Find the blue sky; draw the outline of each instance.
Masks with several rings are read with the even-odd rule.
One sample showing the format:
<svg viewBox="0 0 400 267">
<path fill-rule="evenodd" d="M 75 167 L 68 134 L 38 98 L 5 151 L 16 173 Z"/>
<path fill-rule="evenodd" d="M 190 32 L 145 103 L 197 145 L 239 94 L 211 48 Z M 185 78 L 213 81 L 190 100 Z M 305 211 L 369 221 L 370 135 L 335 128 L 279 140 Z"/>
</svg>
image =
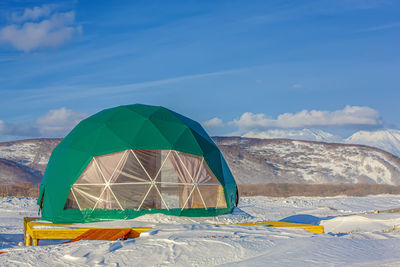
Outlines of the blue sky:
<svg viewBox="0 0 400 267">
<path fill-rule="evenodd" d="M 321 129 L 344 137 L 360 129 L 399 128 L 400 124 L 400 74 L 400 1 L 359 0 L 283 1 L 70 1 L 53 3 L 45 1 L 1 1 L 0 7 L 0 141 L 36 137 L 63 136 L 80 120 L 105 108 L 126 104 L 140 103 L 165 106 L 203 123 L 212 135 L 242 135 L 248 132 L 260 132 L 275 129 Z"/>
</svg>

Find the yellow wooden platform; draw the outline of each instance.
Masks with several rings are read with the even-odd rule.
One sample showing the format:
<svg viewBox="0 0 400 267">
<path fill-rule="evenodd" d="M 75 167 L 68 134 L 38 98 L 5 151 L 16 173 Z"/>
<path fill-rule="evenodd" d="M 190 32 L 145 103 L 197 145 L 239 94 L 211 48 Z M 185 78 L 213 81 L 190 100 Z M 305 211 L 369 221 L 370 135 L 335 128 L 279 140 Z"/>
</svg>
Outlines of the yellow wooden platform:
<svg viewBox="0 0 400 267">
<path fill-rule="evenodd" d="M 44 239 L 74 239 L 83 234 L 89 230 L 97 228 L 89 228 L 71 227 L 71 225 L 63 224 L 57 224 L 38 222 L 33 221 L 39 218 L 29 217 L 24 219 L 24 242 L 26 246 L 36 246 L 39 244 L 39 240 Z M 135 238 L 143 232 L 153 228 L 132 228 L 133 232 L 132 235 L 128 235 L 128 238 Z M 61 227 L 59 228 L 35 228 L 35 226 L 42 226 Z M 64 227 L 70 227 L 68 228 L 62 228 Z"/>
<path fill-rule="evenodd" d="M 40 239 L 74 239 L 88 231 L 92 229 L 100 229 L 98 228 L 87 228 L 71 227 L 71 225 L 65 224 L 57 224 L 38 222 L 33 221 L 40 218 L 33 217 L 29 217 L 24 219 L 24 242 L 26 246 L 37 246 Z M 233 225 L 247 226 L 266 225 L 269 227 L 284 228 L 290 228 L 303 229 L 308 231 L 312 233 L 324 233 L 324 227 L 319 225 L 304 224 L 298 223 L 294 223 L 278 221 L 263 221 L 259 222 L 238 223 Z M 143 227 L 141 228 L 131 228 L 134 232 L 127 238 L 135 238 L 139 236 L 143 232 L 153 228 L 147 227 Z M 41 226 L 60 227 L 58 228 L 35 228 L 35 226 Z"/>
</svg>

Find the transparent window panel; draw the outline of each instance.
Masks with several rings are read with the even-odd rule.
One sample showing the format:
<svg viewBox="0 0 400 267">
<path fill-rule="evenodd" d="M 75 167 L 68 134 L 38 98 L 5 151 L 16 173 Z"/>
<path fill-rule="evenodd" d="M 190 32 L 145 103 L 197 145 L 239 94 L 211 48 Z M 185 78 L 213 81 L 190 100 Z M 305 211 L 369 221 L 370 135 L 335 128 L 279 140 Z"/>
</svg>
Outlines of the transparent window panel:
<svg viewBox="0 0 400 267">
<path fill-rule="evenodd" d="M 132 209 L 171 208 L 186 208 L 227 207 L 222 186 L 201 157 L 171 150 L 127 150 L 96 157 L 93 159 L 73 186 L 65 204 L 66 209 L 88 208 L 115 209 Z M 151 180 L 155 181 L 156 185 L 151 186 Z M 199 185 L 198 189 L 194 187 L 195 182 Z M 106 188 L 106 183 L 109 182 L 109 187 Z M 76 199 L 71 193 L 75 193 Z"/>
<path fill-rule="evenodd" d="M 200 168 L 199 173 L 197 180 L 198 183 L 201 184 L 209 184 L 220 185 L 220 183 L 218 180 L 209 168 L 206 162 L 204 160 Z"/>
<path fill-rule="evenodd" d="M 172 161 L 171 160 L 173 151 L 162 151 L 161 154 L 162 164 L 163 164 L 158 177 L 157 180 L 158 181 L 162 183 L 170 183 L 174 184 L 187 182 L 185 178 L 181 179 L 179 178 L 178 173 L 174 166 Z"/>
<path fill-rule="evenodd" d="M 218 200 L 220 196 L 220 186 L 216 185 L 199 185 L 198 187 L 200 191 L 207 208 L 214 207 L 214 208 L 217 207 Z M 224 198 L 226 197 L 224 196 L 223 196 Z"/>
<path fill-rule="evenodd" d="M 142 166 L 138 161 L 132 151 L 128 151 L 126 155 L 126 159 L 124 160 L 124 164 L 119 167 L 114 175 L 112 181 L 111 179 L 111 183 L 129 183 L 146 182 L 150 182 L 150 180 L 148 176 L 144 170 Z"/>
<path fill-rule="evenodd" d="M 141 209 L 160 209 L 161 207 L 161 203 L 162 203 L 160 195 L 155 187 L 156 186 L 152 186 L 148 194 L 141 207 Z"/>
<path fill-rule="evenodd" d="M 170 150 L 160 150 L 161 156 L 161 164 L 163 164 L 163 163 L 167 158 L 172 151 Z"/>
<path fill-rule="evenodd" d="M 68 196 L 67 200 L 64 207 L 64 211 L 66 209 L 79 209 L 79 207 L 73 195 L 72 191 L 71 190 Z"/>
<path fill-rule="evenodd" d="M 194 180 L 189 172 L 188 168 L 186 167 L 184 163 L 185 161 L 181 159 L 181 158 L 176 151 L 172 151 L 169 156 L 168 158 L 170 162 L 170 163 L 175 170 L 179 180 L 182 183 L 189 183 L 193 184 Z M 172 166 L 166 165 L 170 168 Z"/>
<path fill-rule="evenodd" d="M 139 160 L 142 165 L 149 175 L 150 175 L 151 179 L 154 179 L 158 172 L 161 166 L 161 151 L 159 150 L 134 150 L 134 152 L 136 156 Z"/>
<path fill-rule="evenodd" d="M 110 181 L 111 176 L 112 176 L 117 169 L 124 165 L 124 164 L 126 160 L 126 152 L 124 151 L 120 151 L 122 152 L 113 153 L 95 157 L 95 159 L 97 162 L 99 168 L 104 176 L 106 181 Z"/>
<path fill-rule="evenodd" d="M 180 163 L 184 165 L 184 167 L 189 173 L 194 182 L 197 182 L 197 179 L 202 162 L 203 158 L 202 157 L 189 154 L 181 152 L 176 152 L 176 154 L 178 154 L 180 159 Z"/>
<path fill-rule="evenodd" d="M 217 204 L 217 208 L 227 208 L 227 207 L 224 191 L 222 186 L 220 184 L 219 188 L 219 192 L 220 191 L 218 200 Z"/>
<path fill-rule="evenodd" d="M 97 204 L 96 206 L 95 204 L 95 209 L 121 209 L 116 199 L 109 188 L 107 187 L 101 195 Z"/>
<path fill-rule="evenodd" d="M 182 185 L 170 184 L 164 184 L 162 183 L 158 185 L 158 188 L 165 203 L 170 209 L 178 208 L 182 208 L 186 201 L 193 187 L 193 186 Z M 162 208 L 166 208 L 166 207 L 163 202 L 162 204 Z"/>
<path fill-rule="evenodd" d="M 109 186 L 111 187 L 111 188 L 114 193 L 117 197 L 121 205 L 124 209 L 135 209 L 139 208 L 139 207 L 150 187 L 150 184 L 138 184 L 122 185 L 114 184 Z"/>
<path fill-rule="evenodd" d="M 93 209 L 93 208 L 99 199 L 102 192 L 105 186 L 103 185 L 74 185 L 72 188 L 73 192 L 75 195 L 77 202 L 78 202 L 81 209 Z"/>
<path fill-rule="evenodd" d="M 185 185 L 183 188 L 181 201 L 180 204 L 180 208 L 187 208 L 192 206 L 192 202 L 193 202 L 191 195 L 192 191 L 194 192 L 194 186 L 192 185 Z"/>
<path fill-rule="evenodd" d="M 195 189 L 189 199 L 189 200 L 185 206 L 185 208 L 189 209 L 196 208 L 205 208 L 205 207 L 199 193 L 199 191 L 196 187 Z"/>
<path fill-rule="evenodd" d="M 102 176 L 93 159 L 92 160 L 88 165 L 79 178 L 77 179 L 76 184 L 103 184 L 106 182 L 105 181 Z"/>
</svg>

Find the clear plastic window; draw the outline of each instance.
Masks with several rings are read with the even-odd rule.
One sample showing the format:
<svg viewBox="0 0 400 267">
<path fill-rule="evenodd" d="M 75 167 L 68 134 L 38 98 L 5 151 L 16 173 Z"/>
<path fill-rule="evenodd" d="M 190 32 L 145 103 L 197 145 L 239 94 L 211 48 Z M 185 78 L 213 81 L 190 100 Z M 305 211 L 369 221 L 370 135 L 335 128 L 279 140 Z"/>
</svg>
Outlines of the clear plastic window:
<svg viewBox="0 0 400 267">
<path fill-rule="evenodd" d="M 127 150 L 125 151 L 94 157 L 85 170 L 72 187 L 65 205 L 65 209 L 153 209 L 159 209 L 226 208 L 226 202 L 223 188 L 209 168 L 202 157 L 197 156 L 172 150 Z"/>
</svg>

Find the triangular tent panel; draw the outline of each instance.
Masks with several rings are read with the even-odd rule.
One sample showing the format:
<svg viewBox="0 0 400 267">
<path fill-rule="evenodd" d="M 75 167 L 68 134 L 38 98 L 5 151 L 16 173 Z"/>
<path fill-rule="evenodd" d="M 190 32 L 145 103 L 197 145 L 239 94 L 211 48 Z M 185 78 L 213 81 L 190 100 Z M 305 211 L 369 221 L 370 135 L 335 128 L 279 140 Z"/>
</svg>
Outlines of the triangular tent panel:
<svg viewBox="0 0 400 267">
<path fill-rule="evenodd" d="M 237 201 L 237 186 L 221 152 L 204 130 L 198 123 L 188 118 L 162 107 L 135 104 L 104 110 L 80 122 L 53 151 L 41 184 L 38 202 L 42 211 L 42 219 L 58 223 L 71 223 L 133 218 L 150 213 L 161 213 L 180 216 L 213 216 L 231 212 Z"/>
</svg>

